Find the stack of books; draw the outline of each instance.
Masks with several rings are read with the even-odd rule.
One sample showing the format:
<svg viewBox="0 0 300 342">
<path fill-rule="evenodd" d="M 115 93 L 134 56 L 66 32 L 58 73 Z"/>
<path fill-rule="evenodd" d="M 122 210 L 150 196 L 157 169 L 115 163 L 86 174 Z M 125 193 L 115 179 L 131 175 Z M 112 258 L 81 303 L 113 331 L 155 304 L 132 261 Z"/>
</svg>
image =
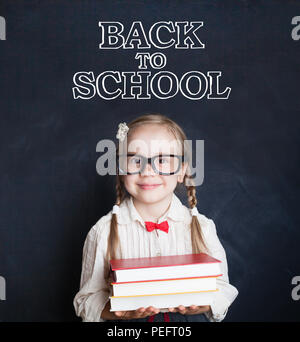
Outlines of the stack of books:
<svg viewBox="0 0 300 342">
<path fill-rule="evenodd" d="M 198 305 L 209 305 L 213 302 L 214 292 L 218 291 L 217 286 L 217 277 L 221 276 L 220 261 L 204 253 L 194 254 L 139 258 L 119 259 L 111 260 L 110 265 L 114 282 L 112 282 L 113 294 L 110 298 L 111 307 L 110 311 L 122 311 L 135 310 L 141 307 L 145 307 L 152 306 L 156 308 L 165 309 L 181 305 L 185 306 Z"/>
</svg>

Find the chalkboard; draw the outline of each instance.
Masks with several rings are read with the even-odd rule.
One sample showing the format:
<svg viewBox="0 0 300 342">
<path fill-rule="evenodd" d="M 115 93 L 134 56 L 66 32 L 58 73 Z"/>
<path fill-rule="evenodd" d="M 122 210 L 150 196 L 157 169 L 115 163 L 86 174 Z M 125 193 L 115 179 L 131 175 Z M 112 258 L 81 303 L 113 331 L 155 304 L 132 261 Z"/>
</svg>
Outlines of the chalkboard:
<svg viewBox="0 0 300 342">
<path fill-rule="evenodd" d="M 100 139 L 114 139 L 119 122 L 128 122 L 140 115 L 148 113 L 161 113 L 175 120 L 191 140 L 204 139 L 205 172 L 203 184 L 197 187 L 198 210 L 216 222 L 218 235 L 227 253 L 230 282 L 240 291 L 224 321 L 299 321 L 299 293 L 294 291 L 300 271 L 299 267 L 300 219 L 298 204 L 299 174 L 299 131 L 300 27 L 300 5 L 298 1 L 252 1 L 167 1 L 106 1 L 86 0 L 74 1 L 2 0 L 0 10 L 1 21 L 0 62 L 1 115 L 0 136 L 1 159 L 0 198 L 0 270 L 1 282 L 0 321 L 81 321 L 75 314 L 72 301 L 79 287 L 83 243 L 89 230 L 115 203 L 115 177 L 110 175 L 100 176 L 96 171 L 96 162 L 100 155 L 95 149 Z M 124 72 L 138 72 L 137 52 L 162 53 L 167 60 L 163 69 L 147 68 L 151 74 L 166 70 L 180 79 L 186 72 L 197 71 L 207 76 L 209 71 L 220 71 L 219 93 L 230 87 L 228 98 L 210 99 L 206 94 L 200 99 L 191 99 L 179 92 L 171 98 L 102 98 L 97 94 L 89 99 L 74 97 L 74 75 L 79 72 L 92 72 L 95 78 L 105 71 Z M 153 45 L 144 51 L 133 48 L 103 49 L 98 46 L 103 38 L 99 22 L 117 22 L 122 24 L 127 35 L 134 21 L 142 23 L 145 33 L 157 22 L 204 22 L 197 32 L 204 48 L 158 48 Z M 164 27 L 161 37 L 167 38 L 169 31 Z M 112 92 L 116 84 L 106 84 Z M 182 202 L 186 201 L 186 194 L 181 193 Z"/>
</svg>

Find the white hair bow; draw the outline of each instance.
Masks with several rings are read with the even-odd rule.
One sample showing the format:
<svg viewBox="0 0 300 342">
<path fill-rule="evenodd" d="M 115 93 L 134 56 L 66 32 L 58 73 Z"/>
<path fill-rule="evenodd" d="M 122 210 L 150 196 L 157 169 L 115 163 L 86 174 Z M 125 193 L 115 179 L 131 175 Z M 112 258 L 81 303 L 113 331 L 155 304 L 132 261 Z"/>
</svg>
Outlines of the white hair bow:
<svg viewBox="0 0 300 342">
<path fill-rule="evenodd" d="M 195 208 L 194 206 L 191 210 L 190 208 L 190 211 L 192 215 L 193 216 L 197 216 L 198 212 L 196 205 Z"/>
<path fill-rule="evenodd" d="M 126 123 L 127 122 L 123 122 L 118 125 L 118 131 L 116 137 L 118 139 L 121 141 L 122 141 L 125 139 L 125 135 L 126 136 L 129 129 L 129 128 Z"/>
<path fill-rule="evenodd" d="M 114 205 L 112 210 L 112 214 L 119 214 L 119 208 L 120 210 L 119 205 Z"/>
</svg>

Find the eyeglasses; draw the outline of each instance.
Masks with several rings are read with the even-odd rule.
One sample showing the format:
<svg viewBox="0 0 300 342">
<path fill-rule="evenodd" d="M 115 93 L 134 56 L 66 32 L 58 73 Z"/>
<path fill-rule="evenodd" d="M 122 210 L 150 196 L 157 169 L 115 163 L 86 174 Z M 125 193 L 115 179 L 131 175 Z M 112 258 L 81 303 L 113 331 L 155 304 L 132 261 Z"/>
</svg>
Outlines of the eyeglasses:
<svg viewBox="0 0 300 342">
<path fill-rule="evenodd" d="M 155 173 L 162 175 L 171 175 L 175 174 L 180 170 L 181 164 L 184 160 L 184 156 L 180 155 L 168 154 L 162 154 L 158 155 L 148 158 L 138 154 L 132 153 L 121 155 L 117 155 L 117 162 L 119 170 L 122 174 L 129 174 L 129 175 L 142 173 L 145 169 L 146 165 L 150 163 Z"/>
</svg>

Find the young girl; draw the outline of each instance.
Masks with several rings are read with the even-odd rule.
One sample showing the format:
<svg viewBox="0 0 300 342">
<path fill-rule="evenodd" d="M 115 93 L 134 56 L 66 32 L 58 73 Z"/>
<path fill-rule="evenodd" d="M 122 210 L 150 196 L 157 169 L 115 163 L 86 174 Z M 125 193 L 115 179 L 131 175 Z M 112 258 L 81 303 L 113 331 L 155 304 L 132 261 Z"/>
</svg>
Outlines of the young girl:
<svg viewBox="0 0 300 342">
<path fill-rule="evenodd" d="M 192 185 L 189 176 L 189 154 L 184 143 L 187 138 L 181 127 L 168 117 L 158 114 L 148 114 L 139 117 L 128 124 L 124 123 L 120 124 L 117 136 L 119 143 L 117 151 L 116 202 L 111 211 L 101 218 L 90 230 L 84 243 L 80 289 L 73 300 L 76 313 L 84 321 L 117 321 L 121 320 L 138 321 L 223 321 L 229 307 L 239 292 L 229 283 L 226 254 L 218 238 L 213 220 L 198 212 L 197 207 L 196 188 Z M 217 279 L 218 290 L 214 295 L 214 302 L 209 306 L 197 306 L 169 308 L 167 312 L 162 313 L 159 308 L 152 307 L 140 308 L 134 311 L 110 312 L 110 304 L 109 297 L 112 293 L 111 280 L 109 274 L 109 260 L 121 258 L 152 257 L 156 256 L 188 254 L 204 252 L 220 260 L 223 275 Z M 183 205 L 175 193 L 180 186 L 185 187 L 190 208 Z M 148 221 L 159 223 L 167 221 L 167 230 L 155 229 L 151 231 L 147 226 Z M 127 167 L 125 173 L 122 162 L 124 146 L 126 153 Z"/>
</svg>

